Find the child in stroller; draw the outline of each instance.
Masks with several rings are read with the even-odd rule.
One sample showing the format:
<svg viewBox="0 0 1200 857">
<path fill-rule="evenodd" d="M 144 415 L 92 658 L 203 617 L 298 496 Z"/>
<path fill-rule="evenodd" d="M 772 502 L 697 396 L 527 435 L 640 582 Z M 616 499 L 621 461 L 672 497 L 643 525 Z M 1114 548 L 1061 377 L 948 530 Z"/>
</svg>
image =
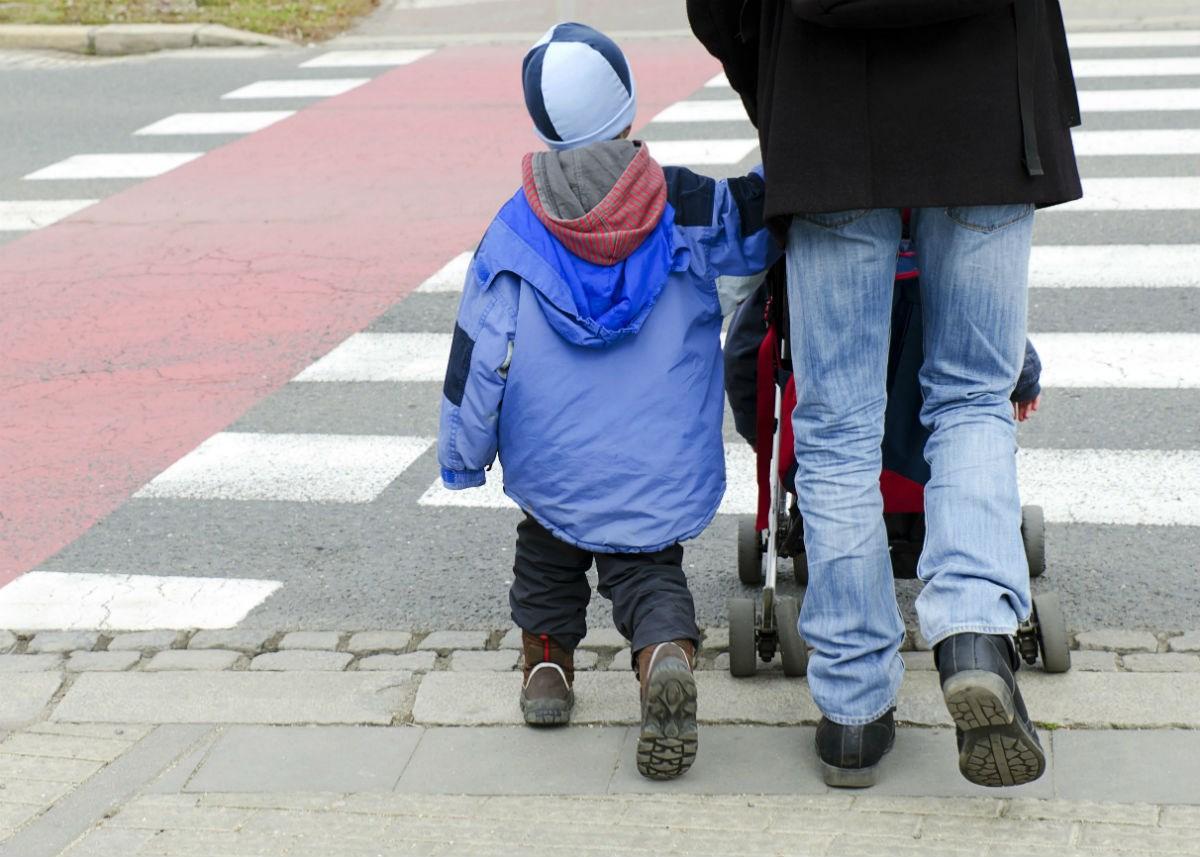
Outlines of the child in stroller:
<svg viewBox="0 0 1200 857">
<path fill-rule="evenodd" d="M 797 583 L 807 584 L 802 522 L 795 500 L 796 463 L 790 415 L 797 403 L 788 350 L 785 266 L 780 261 L 734 315 L 725 342 L 725 382 L 736 430 L 757 452 L 758 515 L 738 521 L 738 573 L 742 583 L 756 585 L 764 583 L 761 620 L 751 599 L 730 600 L 730 666 L 735 675 L 750 675 L 756 670 L 755 653 L 770 662 L 777 648 L 782 648 L 784 673 L 797 676 L 805 671 L 805 651 L 794 626 L 799 610 L 797 599 L 774 597 L 775 557 L 791 558 Z M 880 484 L 894 575 L 898 578 L 915 578 L 925 532 L 923 490 L 931 475 L 923 453 L 929 433 L 919 420 L 922 398 L 918 375 L 923 359 L 919 277 L 912 243 L 906 238 L 900 244 L 894 294 Z M 1034 600 L 1035 615 L 1018 634 L 1018 645 L 1025 660 L 1033 664 L 1040 650 L 1047 672 L 1067 671 L 1070 663 L 1065 621 L 1055 593 L 1040 593 Z M 1024 365 L 1012 395 L 1015 418 L 1022 422 L 1039 408 L 1041 363 L 1032 343 L 1027 341 Z M 1022 508 L 1022 535 L 1031 578 L 1045 571 L 1043 510 L 1036 505 Z"/>
</svg>

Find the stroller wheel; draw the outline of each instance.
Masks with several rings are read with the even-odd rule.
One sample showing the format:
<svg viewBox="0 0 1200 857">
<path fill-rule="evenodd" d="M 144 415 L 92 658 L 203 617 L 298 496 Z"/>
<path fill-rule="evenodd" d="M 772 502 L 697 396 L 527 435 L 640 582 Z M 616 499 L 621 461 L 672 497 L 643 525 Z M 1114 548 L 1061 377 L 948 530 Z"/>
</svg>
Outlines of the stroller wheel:
<svg viewBox="0 0 1200 857">
<path fill-rule="evenodd" d="M 757 585 L 761 583 L 763 578 L 762 569 L 762 559 L 763 553 L 762 542 L 753 517 L 743 517 L 738 519 L 738 540 L 737 544 L 738 554 L 738 575 L 741 582 L 748 585 Z"/>
<path fill-rule="evenodd" d="M 1065 617 L 1057 593 L 1047 592 L 1034 596 L 1033 609 L 1044 670 L 1048 673 L 1064 673 L 1071 669 L 1071 658 Z"/>
<path fill-rule="evenodd" d="M 792 557 L 792 565 L 794 578 L 799 585 L 803 586 L 807 586 L 808 582 L 808 573 L 807 558 L 805 553 L 798 553 Z"/>
<path fill-rule="evenodd" d="M 1045 554 L 1045 532 L 1044 513 L 1042 507 L 1031 505 L 1022 507 L 1022 514 L 1021 533 L 1031 578 L 1040 577 L 1046 569 Z"/>
<path fill-rule="evenodd" d="M 729 666 L 731 674 L 735 677 L 747 677 L 755 675 L 757 667 L 756 622 L 756 607 L 754 599 L 742 598 L 733 598 L 728 600 L 729 634 Z"/>
<path fill-rule="evenodd" d="M 789 677 L 800 677 L 806 675 L 807 663 L 807 651 L 804 641 L 799 633 L 797 625 L 799 609 L 797 599 L 791 596 L 777 597 L 774 604 L 774 617 L 782 659 L 783 673 Z"/>
</svg>

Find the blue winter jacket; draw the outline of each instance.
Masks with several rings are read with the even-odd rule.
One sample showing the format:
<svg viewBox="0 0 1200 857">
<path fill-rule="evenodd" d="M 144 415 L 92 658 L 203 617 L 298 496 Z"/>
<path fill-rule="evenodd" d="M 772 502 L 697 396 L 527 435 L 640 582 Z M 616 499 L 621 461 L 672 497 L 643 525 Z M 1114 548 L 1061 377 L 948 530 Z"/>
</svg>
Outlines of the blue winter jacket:
<svg viewBox="0 0 1200 857">
<path fill-rule="evenodd" d="M 610 553 L 650 552 L 699 535 L 713 519 L 726 489 L 722 433 L 723 383 L 720 336 L 722 315 L 717 278 L 751 276 L 762 272 L 780 253 L 762 221 L 763 184 L 760 170 L 742 178 L 719 182 L 682 168 L 666 167 L 667 205 L 656 227 L 626 259 L 603 267 L 571 254 L 534 213 L 523 190 L 511 197 L 487 230 L 467 272 L 444 386 L 438 448 L 443 483 L 452 490 L 480 486 L 498 453 L 507 495 L 561 540 L 591 551 Z"/>
</svg>

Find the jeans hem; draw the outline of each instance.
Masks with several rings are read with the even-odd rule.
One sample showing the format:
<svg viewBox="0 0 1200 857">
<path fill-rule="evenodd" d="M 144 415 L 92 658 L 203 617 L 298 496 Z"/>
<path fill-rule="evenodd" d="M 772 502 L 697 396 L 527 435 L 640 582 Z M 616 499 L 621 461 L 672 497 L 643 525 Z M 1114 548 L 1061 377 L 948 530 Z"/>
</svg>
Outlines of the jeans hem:
<svg viewBox="0 0 1200 857">
<path fill-rule="evenodd" d="M 895 698 L 876 713 L 872 715 L 864 717 L 844 717 L 837 715 L 832 715 L 826 712 L 822 711 L 824 717 L 834 723 L 844 726 L 859 726 L 868 724 L 880 718 L 890 710 L 896 708 L 897 702 Z"/>
<path fill-rule="evenodd" d="M 958 625 L 944 630 L 927 638 L 928 643 L 931 651 L 938 644 L 950 636 L 962 633 L 974 633 L 990 635 L 1015 635 L 1017 627 L 988 625 Z"/>
</svg>

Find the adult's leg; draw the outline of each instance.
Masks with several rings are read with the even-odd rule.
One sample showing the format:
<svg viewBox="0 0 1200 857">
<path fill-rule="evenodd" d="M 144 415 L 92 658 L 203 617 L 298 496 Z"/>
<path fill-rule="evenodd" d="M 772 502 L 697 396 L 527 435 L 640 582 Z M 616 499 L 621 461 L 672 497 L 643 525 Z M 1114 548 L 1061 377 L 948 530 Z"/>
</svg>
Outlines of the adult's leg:
<svg viewBox="0 0 1200 857">
<path fill-rule="evenodd" d="M 683 548 L 678 544 L 659 551 L 639 554 L 596 554 L 599 593 L 612 602 L 614 621 L 618 631 L 630 641 L 632 653 L 657 643 L 680 640 L 690 641 L 698 648 L 699 630 L 696 624 L 694 602 L 682 568 Z"/>
<path fill-rule="evenodd" d="M 586 613 L 592 591 L 585 575 L 592 563 L 592 554 L 558 539 L 531 517 L 527 516 L 518 524 L 513 583 L 509 595 L 511 612 L 514 623 L 528 633 L 535 635 L 550 635 L 566 652 L 572 652 L 586 634 Z"/>
<path fill-rule="evenodd" d="M 920 418 L 932 433 L 924 451 L 932 473 L 925 490 L 926 537 L 918 574 L 926 583 L 916 603 L 923 635 L 932 645 L 955 633 L 1010 634 L 1030 612 L 1028 569 L 1020 535 L 1020 505 L 1016 477 L 1016 428 L 1009 399 L 1022 365 L 1026 337 L 1027 275 L 1034 216 L 1032 205 L 921 209 L 914 213 L 913 231 L 920 269 L 926 357 L 920 374 L 924 403 Z"/>
<path fill-rule="evenodd" d="M 894 704 L 904 667 L 899 652 L 905 631 L 896 604 L 879 484 L 893 285 L 902 226 L 898 209 L 881 209 L 795 216 L 789 233 L 787 258 L 792 354 L 798 402 L 793 417 L 797 458 L 797 497 L 803 519 L 809 578 L 800 620 L 801 632 L 813 649 L 807 677 L 815 702 L 829 720 L 847 726 L 863 725 L 883 716 Z"/>
</svg>

